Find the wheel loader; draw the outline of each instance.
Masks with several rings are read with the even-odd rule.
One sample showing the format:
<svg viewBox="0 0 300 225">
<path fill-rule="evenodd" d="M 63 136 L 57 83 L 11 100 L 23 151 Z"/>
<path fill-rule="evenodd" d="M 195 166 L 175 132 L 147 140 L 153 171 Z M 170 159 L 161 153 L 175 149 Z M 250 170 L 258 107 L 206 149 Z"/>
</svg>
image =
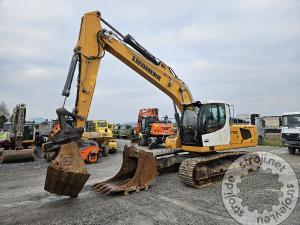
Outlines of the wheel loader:
<svg viewBox="0 0 300 225">
<path fill-rule="evenodd" d="M 34 160 L 35 142 L 34 138 L 35 130 L 33 122 L 25 122 L 26 116 L 26 104 L 18 104 L 14 109 L 12 114 L 11 123 L 7 123 L 6 126 L 9 127 L 7 130 L 5 139 L 0 141 L 0 161 L 3 163 L 17 162 L 32 161 Z"/>
<path fill-rule="evenodd" d="M 178 138 L 176 138 L 176 148 L 170 149 L 158 149 L 154 151 L 132 145 L 126 146 L 123 155 L 123 161 L 120 171 L 110 179 L 93 185 L 93 190 L 106 194 L 121 192 L 127 194 L 132 191 L 138 191 L 148 188 L 151 183 L 160 172 L 170 170 L 177 170 L 182 181 L 187 185 L 198 188 L 205 187 L 219 180 L 227 170 L 232 161 L 246 153 L 245 151 L 231 151 L 232 149 L 243 148 L 257 145 L 257 136 L 256 127 L 252 125 L 236 125 L 231 123 L 230 118 L 231 111 L 228 103 L 221 101 L 195 101 L 188 87 L 175 73 L 172 68 L 149 52 L 130 35 L 124 35 L 105 20 L 98 11 L 85 13 L 82 18 L 77 45 L 75 47 L 68 74 L 62 94 L 65 99 L 70 95 L 72 83 L 77 65 L 79 63 L 79 73 L 77 79 L 77 85 L 75 106 L 72 112 L 67 110 L 63 106 L 56 110 L 62 129 L 53 137 L 53 141 L 59 153 L 55 160 L 50 164 L 47 171 L 44 189 L 51 193 L 73 197 L 78 195 L 88 178 L 89 174 L 78 152 L 78 148 L 82 143 L 83 128 L 88 116 L 95 87 L 100 62 L 107 52 L 111 54 L 170 97 L 174 106 L 174 113 L 178 129 Z"/>
<path fill-rule="evenodd" d="M 103 150 L 103 154 L 105 157 L 108 156 L 108 153 L 115 153 L 117 150 L 117 144 L 113 134 L 112 128 L 109 128 L 109 123 L 105 120 L 96 120 L 92 121 L 88 121 L 86 125 L 86 130 L 83 134 L 83 139 L 86 140 L 92 140 L 98 142 L 99 145 L 102 146 Z"/>
</svg>

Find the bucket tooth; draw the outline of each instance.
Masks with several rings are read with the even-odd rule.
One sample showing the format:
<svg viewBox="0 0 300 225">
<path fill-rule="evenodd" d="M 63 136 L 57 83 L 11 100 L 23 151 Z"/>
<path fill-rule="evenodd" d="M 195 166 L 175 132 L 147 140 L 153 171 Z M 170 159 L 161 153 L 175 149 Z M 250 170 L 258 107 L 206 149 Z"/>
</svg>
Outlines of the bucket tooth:
<svg viewBox="0 0 300 225">
<path fill-rule="evenodd" d="M 97 183 L 92 186 L 92 189 L 103 194 L 107 195 L 112 193 L 121 192 L 128 193 L 132 191 L 144 189 L 148 187 L 158 174 L 157 169 L 157 164 L 152 152 L 148 151 L 140 150 L 136 149 L 133 145 L 129 146 L 125 146 L 123 154 L 123 162 L 121 167 L 118 173 L 113 177 L 103 182 Z"/>
<path fill-rule="evenodd" d="M 48 192 L 60 195 L 74 197 L 78 196 L 79 193 L 90 176 L 85 167 L 84 161 L 82 159 L 79 152 L 77 144 L 74 142 L 62 145 L 58 155 L 54 161 L 48 166 L 44 188 Z"/>
</svg>

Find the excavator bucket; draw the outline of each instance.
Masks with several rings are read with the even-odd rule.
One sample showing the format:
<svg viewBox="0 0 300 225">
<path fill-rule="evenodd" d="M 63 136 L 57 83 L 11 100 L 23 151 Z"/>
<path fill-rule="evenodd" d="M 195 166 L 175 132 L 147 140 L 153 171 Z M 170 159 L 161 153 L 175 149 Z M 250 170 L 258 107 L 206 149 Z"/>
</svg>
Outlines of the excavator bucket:
<svg viewBox="0 0 300 225">
<path fill-rule="evenodd" d="M 19 162 L 34 161 L 34 149 L 23 149 L 19 150 L 3 150 L 1 154 L 2 154 L 2 159 L 2 163 L 8 163 Z"/>
<path fill-rule="evenodd" d="M 82 159 L 79 152 L 77 144 L 74 142 L 62 145 L 58 155 L 54 161 L 48 166 L 45 183 L 44 189 L 49 192 L 55 194 L 73 197 L 77 197 L 79 193 L 90 176 L 85 167 L 84 161 Z"/>
<path fill-rule="evenodd" d="M 149 151 L 139 150 L 135 148 L 132 144 L 131 147 L 125 146 L 123 154 L 123 162 L 121 167 L 119 171 L 115 176 L 110 179 L 103 182 L 97 183 L 91 187 L 96 191 L 106 195 L 119 192 L 123 192 L 126 196 L 130 191 L 135 191 L 137 192 L 143 189 L 147 190 L 149 185 L 155 178 L 158 174 L 157 169 L 157 164 L 155 159 L 153 153 Z"/>
</svg>

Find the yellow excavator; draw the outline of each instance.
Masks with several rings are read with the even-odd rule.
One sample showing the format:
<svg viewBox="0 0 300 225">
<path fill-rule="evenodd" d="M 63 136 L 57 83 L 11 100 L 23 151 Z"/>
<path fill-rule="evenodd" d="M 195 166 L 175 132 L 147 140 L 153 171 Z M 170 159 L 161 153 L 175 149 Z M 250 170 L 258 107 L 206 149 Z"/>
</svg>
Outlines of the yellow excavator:
<svg viewBox="0 0 300 225">
<path fill-rule="evenodd" d="M 62 94 L 66 99 L 70 94 L 71 85 L 77 64 L 79 64 L 75 108 L 71 113 L 63 107 L 57 109 L 58 119 L 62 129 L 53 137 L 53 146 L 59 153 L 55 160 L 48 166 L 44 189 L 49 192 L 72 197 L 77 196 L 89 177 L 88 173 L 78 152 L 78 146 L 82 143 L 81 139 L 83 128 L 88 116 L 101 60 L 107 51 L 170 97 L 174 105 L 175 116 L 178 128 L 178 136 L 176 140 L 176 148 L 168 149 L 149 150 L 135 145 L 125 146 L 123 154 L 123 161 L 120 171 L 109 180 L 92 185 L 94 190 L 105 194 L 120 192 L 127 194 L 132 191 L 137 191 L 148 188 L 150 184 L 160 172 L 170 169 L 178 169 L 181 180 L 186 184 L 198 188 L 205 187 L 220 179 L 232 162 L 237 158 L 246 153 L 245 151 L 228 151 L 232 149 L 248 147 L 257 145 L 257 134 L 256 127 L 252 125 L 234 125 L 231 120 L 231 106 L 225 102 L 217 101 L 194 101 L 187 86 L 168 65 L 154 56 L 141 45 L 129 34 L 125 36 L 102 18 L 99 11 L 85 13 L 82 18 L 78 41 L 75 48 L 65 85 Z"/>
<path fill-rule="evenodd" d="M 26 122 L 26 104 L 17 104 L 14 109 L 11 119 L 11 123 L 6 125 L 10 126 L 7 139 L 0 142 L 0 162 L 4 163 L 13 162 L 19 162 L 34 161 L 35 144 L 34 135 L 35 135 L 34 122 Z"/>
</svg>

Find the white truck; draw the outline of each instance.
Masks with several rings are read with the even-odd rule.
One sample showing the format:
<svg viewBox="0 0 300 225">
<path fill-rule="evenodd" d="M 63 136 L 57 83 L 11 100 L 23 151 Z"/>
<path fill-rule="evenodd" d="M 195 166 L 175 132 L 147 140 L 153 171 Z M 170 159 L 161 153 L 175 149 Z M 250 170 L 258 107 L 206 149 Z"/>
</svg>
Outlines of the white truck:
<svg viewBox="0 0 300 225">
<path fill-rule="evenodd" d="M 282 117 L 282 136 L 283 144 L 288 147 L 288 150 L 290 154 L 295 154 L 296 150 L 300 151 L 300 112 L 290 112 L 288 113 L 284 113 Z"/>
</svg>

